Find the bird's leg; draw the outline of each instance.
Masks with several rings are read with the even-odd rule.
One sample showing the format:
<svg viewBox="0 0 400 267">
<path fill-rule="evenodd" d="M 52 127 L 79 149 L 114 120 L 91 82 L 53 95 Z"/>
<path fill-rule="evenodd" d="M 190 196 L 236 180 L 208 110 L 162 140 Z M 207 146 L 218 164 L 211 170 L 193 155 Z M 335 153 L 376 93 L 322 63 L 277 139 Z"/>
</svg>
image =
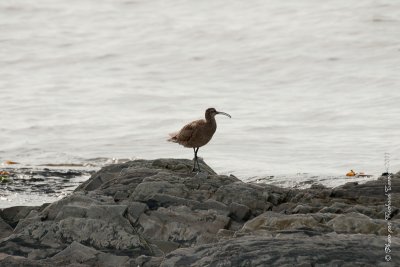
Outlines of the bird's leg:
<svg viewBox="0 0 400 267">
<path fill-rule="evenodd" d="M 192 172 L 196 171 L 196 160 L 197 157 L 196 153 L 197 155 L 195 148 L 193 148 L 194 152 L 193 167 Z"/>
<path fill-rule="evenodd" d="M 199 146 L 195 151 L 195 159 L 197 163 L 199 173 L 201 171 L 200 166 L 198 160 L 197 153 L 199 149 Z"/>
<path fill-rule="evenodd" d="M 192 171 L 194 172 L 196 171 L 200 172 L 200 166 L 198 160 L 197 153 L 199 149 L 200 148 L 193 148 L 194 152 L 194 160 L 193 158 L 194 163 Z M 197 163 L 197 167 L 196 169 L 196 165 Z"/>
</svg>

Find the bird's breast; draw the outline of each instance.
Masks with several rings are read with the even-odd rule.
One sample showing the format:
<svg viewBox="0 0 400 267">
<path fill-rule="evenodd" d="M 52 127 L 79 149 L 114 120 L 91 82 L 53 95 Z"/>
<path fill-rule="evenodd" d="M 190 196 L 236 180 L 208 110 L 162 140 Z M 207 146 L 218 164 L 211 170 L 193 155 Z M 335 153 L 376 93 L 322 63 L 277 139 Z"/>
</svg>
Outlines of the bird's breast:
<svg viewBox="0 0 400 267">
<path fill-rule="evenodd" d="M 194 134 L 191 139 L 190 146 L 193 147 L 200 147 L 206 145 L 212 138 L 216 130 L 216 124 L 215 126 L 211 125 L 204 125 L 204 127 L 199 128 Z"/>
</svg>

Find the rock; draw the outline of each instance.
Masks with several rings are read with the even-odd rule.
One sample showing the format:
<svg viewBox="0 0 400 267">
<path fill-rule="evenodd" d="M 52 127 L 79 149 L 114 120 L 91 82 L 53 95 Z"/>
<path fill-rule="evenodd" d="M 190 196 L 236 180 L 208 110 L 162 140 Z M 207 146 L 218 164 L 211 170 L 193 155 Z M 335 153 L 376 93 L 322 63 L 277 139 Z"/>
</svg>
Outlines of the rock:
<svg viewBox="0 0 400 267">
<path fill-rule="evenodd" d="M 23 219 L 29 215 L 32 211 L 39 211 L 46 207 L 48 205 L 44 205 L 40 207 L 32 206 L 16 206 L 8 208 L 2 209 L 0 214 L 3 220 L 7 223 L 13 228 L 18 224 L 19 220 Z"/>
<path fill-rule="evenodd" d="M 19 266 L 39 267 L 49 267 L 54 266 L 54 264 L 41 262 L 41 261 L 32 260 L 19 256 L 12 255 L 1 253 L 0 254 L 0 267 Z M 82 265 L 82 267 L 86 266 L 88 265 Z"/>
<path fill-rule="evenodd" d="M 220 215 L 216 212 L 212 210 L 199 210 L 193 211 L 189 208 L 184 206 L 177 206 L 179 207 L 161 208 L 141 215 L 138 222 L 142 229 L 141 234 L 152 240 L 156 240 L 171 241 L 177 244 L 188 246 L 199 244 L 210 243 L 216 241 L 216 235 L 219 230 L 228 226 L 229 218 L 225 216 Z"/>
<path fill-rule="evenodd" d="M 226 205 L 220 202 L 210 199 L 207 200 L 203 202 L 197 202 L 197 201 L 190 207 L 195 210 L 215 210 L 217 213 L 226 217 L 230 214 L 230 211 Z"/>
<path fill-rule="evenodd" d="M 174 171 L 176 172 L 187 173 L 191 172 L 193 165 L 193 161 L 185 159 L 157 159 L 152 162 L 152 166 L 155 167 L 159 167 Z M 199 159 L 200 167 L 202 171 L 210 175 L 215 175 L 216 173 L 201 159 Z"/>
<path fill-rule="evenodd" d="M 235 233 L 235 231 L 223 229 L 219 229 L 221 230 L 218 230 L 217 235 L 218 240 L 225 239 L 229 239 L 234 237 Z"/>
<path fill-rule="evenodd" d="M 296 238 L 289 234 L 285 234 L 278 237 L 260 236 L 246 236 L 235 239 L 231 239 L 213 244 L 209 244 L 188 248 L 180 248 L 168 254 L 160 266 L 165 267 L 174 266 L 178 267 L 189 266 L 315 266 L 386 266 L 384 259 L 384 254 L 382 245 L 385 241 L 384 237 L 379 237 L 368 235 L 340 235 L 336 234 L 322 235 L 318 235 L 305 238 Z M 392 239 L 392 244 L 394 248 L 400 246 L 400 238 L 397 237 Z M 400 263 L 399 257 L 392 257 L 392 262 L 393 266 Z"/>
<path fill-rule="evenodd" d="M 309 205 L 305 204 L 304 205 L 300 204 L 299 203 L 292 211 L 292 213 L 296 214 L 299 213 L 305 214 L 309 213 L 313 213 L 319 210 L 319 208 L 317 207 L 313 207 Z"/>
<path fill-rule="evenodd" d="M 163 261 L 163 257 L 155 257 L 145 256 L 143 255 L 135 259 L 134 263 L 130 264 L 130 266 L 150 267 L 159 267 L 162 261 Z"/>
<path fill-rule="evenodd" d="M 51 258 L 51 261 L 55 262 L 59 265 L 76 264 L 86 264 L 90 266 L 101 266 L 108 267 L 126 266 L 130 258 L 127 256 L 117 256 L 110 254 L 101 252 L 89 247 L 83 245 L 75 241 L 66 248 Z"/>
<path fill-rule="evenodd" d="M 177 184 L 172 184 L 168 182 L 162 181 L 152 181 L 150 182 L 144 182 L 138 185 L 135 189 L 132 195 L 132 200 L 137 201 L 146 202 L 154 197 L 156 194 L 161 195 L 165 195 L 177 197 L 183 199 L 187 198 L 188 190 L 183 184 L 175 183 Z"/>
<path fill-rule="evenodd" d="M 101 205 L 101 202 L 86 195 L 79 193 L 77 193 L 70 196 L 64 198 L 51 204 L 43 210 L 42 215 L 45 219 L 49 220 L 53 220 L 57 217 L 60 212 L 70 212 L 67 210 L 63 210 L 64 206 L 72 206 L 76 207 L 75 209 L 76 215 L 75 217 L 83 216 L 85 211 L 84 209 L 88 206 L 93 204 L 97 205 Z"/>
<path fill-rule="evenodd" d="M 319 212 L 326 213 L 343 213 L 346 208 L 347 210 L 350 206 L 344 203 L 338 202 L 333 202 L 329 207 L 325 207 L 320 210 Z"/>
<path fill-rule="evenodd" d="M 272 207 L 272 211 L 284 214 L 291 214 L 293 213 L 293 209 L 299 205 L 297 203 L 289 202 L 284 202 L 286 203 L 282 203 L 276 206 L 274 206 Z"/>
<path fill-rule="evenodd" d="M 382 204 L 387 201 L 387 197 L 385 194 L 385 186 L 388 186 L 387 178 L 383 177 L 380 179 L 362 184 L 354 183 L 347 183 L 332 190 L 332 198 L 339 198 L 349 200 L 359 204 L 366 205 Z M 392 205 L 399 207 L 400 205 L 400 178 L 396 174 L 390 181 L 390 189 Z"/>
<path fill-rule="evenodd" d="M 230 205 L 234 202 L 246 206 L 251 209 L 254 214 L 258 214 L 271 208 L 273 206 L 268 201 L 268 194 L 264 194 L 264 189 L 262 186 L 251 184 L 246 184 L 242 182 L 235 182 L 230 184 L 221 186 L 214 194 L 214 199 L 227 205 Z"/>
<path fill-rule="evenodd" d="M 333 231 L 324 224 L 324 215 L 314 214 L 311 216 L 303 214 L 295 214 L 287 215 L 270 211 L 264 213 L 249 221 L 245 223 L 243 227 L 240 231 L 243 232 L 249 232 L 253 233 L 260 230 L 275 231 L 287 230 L 306 229 L 323 233 Z"/>
<path fill-rule="evenodd" d="M 124 200 L 127 200 L 129 198 L 130 194 L 129 192 L 124 191 L 120 190 L 122 191 L 117 191 L 114 195 L 114 201 L 117 202 Z"/>
<path fill-rule="evenodd" d="M 101 171 L 94 174 L 90 179 L 83 183 L 79 186 L 77 188 L 75 191 L 80 191 L 82 190 L 87 191 L 91 191 L 96 189 L 113 179 L 114 179 L 120 175 L 124 175 L 123 170 L 130 167 L 130 163 L 125 163 L 116 165 L 111 165 L 104 167 L 103 167 Z M 141 175 L 139 172 L 138 176 L 140 177 Z"/>
<path fill-rule="evenodd" d="M 132 223 L 136 223 L 139 218 L 148 208 L 149 207 L 145 204 L 140 202 L 131 202 L 128 207 L 127 210 L 127 215 L 130 216 L 130 220 Z"/>
<path fill-rule="evenodd" d="M 232 217 L 236 220 L 240 221 L 244 221 L 248 219 L 250 215 L 250 208 L 245 205 L 239 204 L 235 202 L 233 202 L 229 205 L 229 209 L 231 216 Z"/>
<path fill-rule="evenodd" d="M 353 233 L 366 234 L 387 235 L 387 222 L 384 220 L 374 220 L 365 215 L 359 213 L 351 212 L 350 213 L 342 214 L 337 216 L 333 219 L 328 222 L 327 225 L 333 228 L 334 231 L 338 233 Z M 394 230 L 394 235 L 398 234 L 398 230 Z M 394 228 L 398 228 L 396 225 Z"/>
<path fill-rule="evenodd" d="M 264 184 L 244 183 L 234 176 L 218 175 L 202 161 L 204 171 L 200 175 L 191 172 L 192 160 L 160 159 L 155 160 L 138 160 L 104 167 L 76 189 L 73 194 L 53 203 L 39 207 L 14 207 L 2 210 L 0 214 L 0 266 L 211 266 L 384 266 L 384 245 L 387 240 L 388 217 L 392 226 L 391 239 L 393 250 L 400 245 L 399 236 L 399 175 L 393 176 L 391 183 L 391 215 L 387 214 L 388 197 L 382 192 L 388 179 L 384 177 L 364 184 L 351 183 L 332 189 L 313 184 L 309 189 L 288 189 Z M 392 257 L 393 265 L 400 265 L 398 257 Z"/>
<path fill-rule="evenodd" d="M 351 206 L 347 208 L 344 208 L 344 209 L 343 213 L 347 213 L 346 214 L 354 212 L 354 213 L 358 213 L 363 214 L 371 218 L 384 219 L 384 215 L 380 218 L 379 214 L 381 210 L 382 211 L 385 210 L 384 206 L 381 206 L 380 208 L 373 206 L 375 207 L 368 207 L 360 205 L 354 205 L 356 206 Z"/>
<path fill-rule="evenodd" d="M 68 247 L 63 250 L 51 258 L 54 260 L 60 260 L 64 261 L 64 263 L 87 263 L 94 264 L 94 262 L 97 257 L 96 256 L 101 253 L 100 252 L 92 248 L 87 247 L 75 241 L 73 241 Z M 66 258 L 68 262 L 65 262 Z"/>
<path fill-rule="evenodd" d="M 13 231 L 12 227 L 8 224 L 6 222 L 5 223 L 1 217 L 0 219 L 0 239 L 1 239 L 10 235 Z"/>
</svg>

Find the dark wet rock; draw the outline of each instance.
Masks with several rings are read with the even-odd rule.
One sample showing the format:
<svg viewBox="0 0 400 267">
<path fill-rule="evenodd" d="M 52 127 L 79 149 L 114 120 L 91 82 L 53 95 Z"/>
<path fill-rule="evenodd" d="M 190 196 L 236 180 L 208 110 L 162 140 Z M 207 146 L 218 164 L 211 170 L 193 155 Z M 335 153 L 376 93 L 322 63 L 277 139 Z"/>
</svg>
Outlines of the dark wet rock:
<svg viewBox="0 0 400 267">
<path fill-rule="evenodd" d="M 126 191 L 124 191 L 120 190 L 122 191 L 117 191 L 114 196 L 114 201 L 117 202 L 129 199 L 129 197 L 130 193 Z"/>
<path fill-rule="evenodd" d="M 52 257 L 50 261 L 57 263 L 58 265 L 79 264 L 83 264 L 91 266 L 126 266 L 126 265 L 130 259 L 128 256 L 118 256 L 111 254 L 105 253 L 83 245 L 75 241 L 73 241 L 68 247 L 63 250 Z"/>
<path fill-rule="evenodd" d="M 234 219 L 238 221 L 244 221 L 248 219 L 251 213 L 250 209 L 248 206 L 236 203 L 237 202 L 232 202 L 229 206 L 230 216 Z"/>
<path fill-rule="evenodd" d="M 380 204 L 388 200 L 385 194 L 385 185 L 388 189 L 389 186 L 387 177 L 381 177 L 377 180 L 368 182 L 363 184 L 359 184 L 355 182 L 347 183 L 346 184 L 333 189 L 331 197 L 344 199 L 351 203 L 355 203 L 367 205 Z M 397 174 L 390 179 L 390 191 L 392 198 L 392 206 L 400 206 L 400 176 Z"/>
<path fill-rule="evenodd" d="M 211 266 L 379 266 L 384 264 L 384 246 L 387 236 L 387 216 L 391 221 L 393 230 L 391 238 L 393 250 L 400 245 L 399 230 L 400 225 L 399 212 L 400 175 L 393 176 L 391 182 L 391 215 L 387 215 L 388 196 L 384 194 L 387 177 L 363 184 L 350 183 L 333 189 L 318 185 L 314 185 L 307 189 L 287 189 L 265 184 L 244 183 L 234 176 L 218 175 L 201 160 L 201 166 L 205 173 L 191 173 L 192 160 L 160 159 L 132 161 L 105 167 L 79 186 L 72 194 L 56 202 L 38 207 L 13 207 L 0 211 L 0 266 Z M 400 258 L 392 257 L 392 263 L 399 265 Z"/>
<path fill-rule="evenodd" d="M 260 230 L 266 230 L 270 232 L 274 231 L 291 230 L 302 230 L 306 229 L 319 232 L 321 233 L 326 232 L 331 232 L 332 230 L 324 224 L 324 221 L 331 219 L 323 214 L 314 214 L 310 215 L 306 214 L 294 214 L 288 215 L 274 212 L 270 211 L 260 215 L 253 219 L 245 223 L 243 227 L 240 232 L 250 233 L 254 233 Z"/>
<path fill-rule="evenodd" d="M 132 222 L 136 223 L 137 221 L 144 212 L 149 209 L 147 205 L 145 203 L 137 202 L 132 202 L 128 204 L 126 216 L 129 216 L 129 220 Z"/>
<path fill-rule="evenodd" d="M 378 237 L 371 235 L 340 235 L 336 234 L 318 235 L 305 238 L 300 238 L 291 234 L 283 234 L 275 237 L 265 236 L 246 236 L 219 242 L 218 244 L 209 244 L 188 248 L 184 248 L 178 249 L 167 255 L 161 266 L 164 267 L 175 266 L 179 267 L 188 266 L 304 266 L 387 266 L 384 257 L 382 245 L 385 241 L 383 237 Z M 397 247 L 400 243 L 399 238 L 392 244 Z M 399 262 L 393 256 L 393 261 Z"/>
<path fill-rule="evenodd" d="M 2 209 L 0 215 L 1 218 L 13 228 L 17 225 L 20 220 L 26 218 L 29 214 L 37 212 L 44 209 L 47 205 L 48 204 L 46 204 L 39 207 L 33 206 L 16 206 L 8 208 Z"/>
<path fill-rule="evenodd" d="M 110 267 L 127 266 L 130 260 L 129 256 L 118 256 L 102 252 L 86 246 L 74 241 L 63 250 L 52 256 L 46 259 L 28 256 L 27 258 L 23 257 L 4 254 L 0 256 L 0 266 L 79 266 L 83 267 L 90 266 L 106 266 Z"/>
<path fill-rule="evenodd" d="M 0 217 L 0 239 L 4 237 L 6 237 L 10 235 L 13 231 L 13 228 L 8 224 Z"/>
</svg>

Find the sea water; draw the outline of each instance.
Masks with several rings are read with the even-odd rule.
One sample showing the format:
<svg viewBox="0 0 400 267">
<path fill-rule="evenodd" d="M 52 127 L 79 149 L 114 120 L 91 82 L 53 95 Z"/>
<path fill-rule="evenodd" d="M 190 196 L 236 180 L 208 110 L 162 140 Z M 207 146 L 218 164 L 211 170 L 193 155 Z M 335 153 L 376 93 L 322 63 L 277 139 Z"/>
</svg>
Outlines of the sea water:
<svg viewBox="0 0 400 267">
<path fill-rule="evenodd" d="M 232 118 L 217 116 L 218 129 L 210 143 L 199 150 L 199 155 L 218 173 L 235 175 L 244 180 L 261 180 L 285 186 L 302 186 L 312 180 L 333 187 L 348 181 L 343 175 L 351 169 L 377 176 L 383 171 L 384 152 L 390 152 L 392 172 L 400 170 L 400 30 L 400 1 L 352 0 L 266 0 L 247 1 L 207 0 L 203 1 L 177 0 L 108 0 L 38 1 L 2 0 L 0 4 L 0 161 L 12 160 L 20 163 L 19 167 L 55 164 L 87 164 L 98 167 L 111 158 L 193 158 L 193 150 L 166 141 L 168 133 L 176 131 L 190 121 L 203 118 L 205 109 L 211 107 L 231 114 Z"/>
</svg>

